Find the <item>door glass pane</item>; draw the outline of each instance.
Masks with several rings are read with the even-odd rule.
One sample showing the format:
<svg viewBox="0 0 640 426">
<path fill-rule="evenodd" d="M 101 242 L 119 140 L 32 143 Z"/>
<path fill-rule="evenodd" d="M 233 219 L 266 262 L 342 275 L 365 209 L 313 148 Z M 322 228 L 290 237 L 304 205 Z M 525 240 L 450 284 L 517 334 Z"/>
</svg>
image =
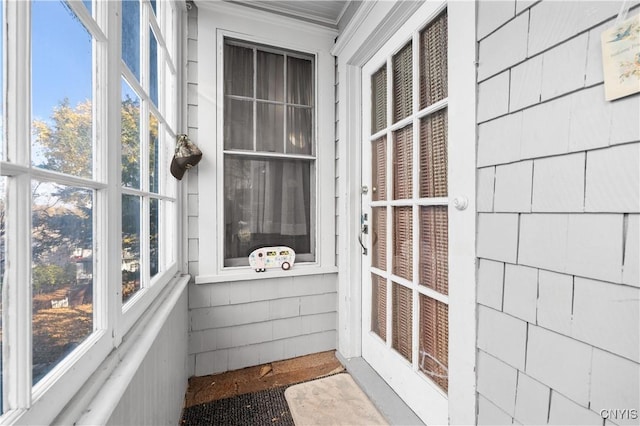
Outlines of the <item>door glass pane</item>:
<svg viewBox="0 0 640 426">
<path fill-rule="evenodd" d="M 160 205 L 159 199 L 151 198 L 149 204 L 150 240 L 150 257 L 149 261 L 150 275 L 152 277 L 158 273 L 159 269 L 159 203 Z"/>
<path fill-rule="evenodd" d="M 141 228 L 141 202 L 140 197 L 131 195 L 122 195 L 122 264 L 121 268 L 122 272 L 122 299 L 123 303 L 130 299 L 140 288 L 140 250 Z"/>
<path fill-rule="evenodd" d="M 129 0 L 127 1 L 122 1 L 122 59 L 136 78 L 140 81 L 140 4 L 138 0 Z"/>
<path fill-rule="evenodd" d="M 394 145 L 394 155 L 393 159 L 394 167 L 394 200 L 412 198 L 413 190 L 413 129 L 411 124 L 393 133 Z"/>
<path fill-rule="evenodd" d="M 401 49 L 397 54 L 393 56 L 392 62 L 393 70 L 393 121 L 394 123 L 408 116 L 412 113 L 413 95 L 412 50 L 412 45 L 410 41 L 406 46 Z"/>
<path fill-rule="evenodd" d="M 149 91 L 150 97 L 155 106 L 158 107 L 158 43 L 154 32 L 150 29 L 149 33 L 150 39 L 149 64 L 150 69 L 149 70 Z"/>
<path fill-rule="evenodd" d="M 439 111 L 420 120 L 420 197 L 447 197 L 448 193 L 448 157 L 447 142 L 448 122 L 447 109 Z"/>
<path fill-rule="evenodd" d="M 412 232 L 413 228 L 412 213 L 412 207 L 394 207 L 393 210 L 393 274 L 409 280 L 413 280 L 413 241 Z"/>
<path fill-rule="evenodd" d="M 419 356 L 418 365 L 420 370 L 432 380 L 436 383 L 446 392 L 448 389 L 448 305 L 436 300 L 420 294 L 419 343 Z"/>
<path fill-rule="evenodd" d="M 384 136 L 372 142 L 372 149 L 371 153 L 372 159 L 372 201 L 386 200 L 387 196 L 386 185 L 386 162 L 387 158 L 386 149 L 386 136 Z"/>
<path fill-rule="evenodd" d="M 293 104 L 311 106 L 313 105 L 313 92 L 314 86 L 312 61 L 306 59 L 291 57 L 287 57 L 287 102 Z"/>
<path fill-rule="evenodd" d="M 448 206 L 432 206 L 430 207 L 420 207 L 420 254 L 419 258 L 420 270 L 420 284 L 426 286 L 443 294 L 448 295 Z"/>
<path fill-rule="evenodd" d="M 158 120 L 154 114 L 150 114 L 149 117 L 149 191 L 156 193 L 159 191 L 159 167 L 160 161 L 159 157 L 158 126 Z"/>
<path fill-rule="evenodd" d="M 258 102 L 256 111 L 257 115 L 257 128 L 261 130 L 256 133 L 256 148 L 258 151 L 273 152 L 284 152 L 284 106 L 282 105 Z"/>
<path fill-rule="evenodd" d="M 386 329 L 387 307 L 387 280 L 375 274 L 371 274 L 372 292 L 371 315 L 371 330 L 381 338 L 381 339 L 386 341 Z"/>
<path fill-rule="evenodd" d="M 298 154 L 303 154 L 312 155 L 312 150 L 313 110 L 310 108 L 288 106 L 287 111 L 287 153 Z"/>
<path fill-rule="evenodd" d="M 254 150 L 253 141 L 253 101 L 241 100 L 226 97 L 225 101 L 224 126 L 224 149 Z"/>
<path fill-rule="evenodd" d="M 225 266 L 248 265 L 248 256 L 255 248 L 267 246 L 287 246 L 293 248 L 297 255 L 311 252 L 310 194 L 311 162 L 304 160 L 285 160 L 279 159 L 259 160 L 233 156 L 227 156 L 224 165 L 225 214 Z"/>
<path fill-rule="evenodd" d="M 233 95 L 253 97 L 253 80 L 254 58 L 253 49 L 233 45 L 225 44 L 224 51 L 224 95 Z"/>
<path fill-rule="evenodd" d="M 121 108 L 121 136 L 122 152 L 121 156 L 122 166 L 122 182 L 123 186 L 135 188 L 140 188 L 140 98 L 124 79 L 122 79 Z"/>
<path fill-rule="evenodd" d="M 282 55 L 261 51 L 257 51 L 257 98 L 260 99 L 283 102 L 284 98 L 284 56 Z"/>
<path fill-rule="evenodd" d="M 372 126 L 371 133 L 374 134 L 385 128 L 387 124 L 387 69 L 385 65 L 372 75 L 371 80 L 371 88 L 372 100 L 371 98 L 372 110 L 371 118 Z"/>
<path fill-rule="evenodd" d="M 93 114 L 92 109 L 92 37 L 66 3 L 54 1 L 33 1 L 32 6 L 32 59 L 32 144 L 31 161 L 32 165 L 46 169 L 87 178 L 92 177 Z"/>
<path fill-rule="evenodd" d="M 372 266 L 386 271 L 386 240 L 387 220 L 386 207 L 372 207 L 372 217 L 371 224 L 372 228 L 370 232 L 371 238 L 372 254 L 371 252 L 372 260 L 371 258 Z"/>
<path fill-rule="evenodd" d="M 412 290 L 394 282 L 392 284 L 393 288 L 392 301 L 392 347 L 397 351 L 405 358 L 409 361 L 412 361 L 412 322 L 413 315 Z"/>
<path fill-rule="evenodd" d="M 32 286 L 33 380 L 34 385 L 76 347 L 93 332 L 93 196 L 93 191 L 46 182 L 32 181 Z"/>
<path fill-rule="evenodd" d="M 447 50 L 448 41 L 447 28 L 447 11 L 445 10 L 424 29 L 420 36 L 420 109 L 424 108 L 448 96 L 448 78 L 447 73 L 448 69 Z"/>
</svg>

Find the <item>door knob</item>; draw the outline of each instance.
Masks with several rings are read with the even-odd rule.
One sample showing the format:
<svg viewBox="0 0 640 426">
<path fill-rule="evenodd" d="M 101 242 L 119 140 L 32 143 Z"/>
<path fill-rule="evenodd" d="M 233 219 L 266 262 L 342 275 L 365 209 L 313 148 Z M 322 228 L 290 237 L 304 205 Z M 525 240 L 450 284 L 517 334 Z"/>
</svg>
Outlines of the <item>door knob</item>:
<svg viewBox="0 0 640 426">
<path fill-rule="evenodd" d="M 465 210 L 468 206 L 468 200 L 465 196 L 454 197 L 453 203 L 454 207 L 459 210 Z"/>
</svg>

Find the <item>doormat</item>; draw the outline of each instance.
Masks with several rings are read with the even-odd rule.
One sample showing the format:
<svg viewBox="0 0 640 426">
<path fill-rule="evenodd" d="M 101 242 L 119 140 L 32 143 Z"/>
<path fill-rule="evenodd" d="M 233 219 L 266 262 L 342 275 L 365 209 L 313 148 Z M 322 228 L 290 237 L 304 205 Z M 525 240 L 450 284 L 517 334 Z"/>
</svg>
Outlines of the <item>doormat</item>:
<svg viewBox="0 0 640 426">
<path fill-rule="evenodd" d="M 342 373 L 320 379 L 302 383 L 288 387 L 284 393 L 287 402 L 294 422 L 296 426 L 320 425 L 389 425 L 349 374 Z"/>
<path fill-rule="evenodd" d="M 226 425 L 230 426 L 237 425 L 272 425 L 295 426 L 284 396 L 286 386 L 280 387 L 218 400 L 189 407 L 183 410 L 181 425 Z"/>
</svg>

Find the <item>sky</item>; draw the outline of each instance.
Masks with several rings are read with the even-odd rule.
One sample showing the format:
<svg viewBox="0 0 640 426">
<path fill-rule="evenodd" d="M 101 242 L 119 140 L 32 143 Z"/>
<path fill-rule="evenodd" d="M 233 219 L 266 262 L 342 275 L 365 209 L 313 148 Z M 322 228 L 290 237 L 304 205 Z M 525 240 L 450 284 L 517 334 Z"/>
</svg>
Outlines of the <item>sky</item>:
<svg viewBox="0 0 640 426">
<path fill-rule="evenodd" d="M 45 1 L 35 1 L 32 6 L 32 118 L 44 120 L 48 119 L 54 107 L 60 103 L 64 98 L 68 98 L 72 106 L 91 98 L 92 86 L 92 61 L 91 39 L 88 32 L 75 16 L 59 1 Z"/>
</svg>

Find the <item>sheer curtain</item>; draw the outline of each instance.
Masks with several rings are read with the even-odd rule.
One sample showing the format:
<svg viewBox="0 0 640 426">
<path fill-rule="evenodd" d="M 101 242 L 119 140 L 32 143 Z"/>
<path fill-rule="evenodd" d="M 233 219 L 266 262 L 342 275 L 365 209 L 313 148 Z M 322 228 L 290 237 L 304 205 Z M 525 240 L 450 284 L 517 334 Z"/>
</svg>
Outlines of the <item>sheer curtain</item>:
<svg viewBox="0 0 640 426">
<path fill-rule="evenodd" d="M 311 253 L 311 220 L 310 216 L 311 176 L 313 169 L 313 71 L 312 60 L 289 56 L 287 52 L 264 51 L 259 48 L 226 44 L 224 62 L 225 88 L 224 135 L 225 218 L 226 230 L 225 253 L 226 265 L 246 264 L 246 257 L 256 247 L 268 245 L 289 245 L 298 253 Z M 277 154 L 274 156 L 260 156 L 261 153 Z M 300 154 L 310 158 L 299 158 Z M 292 153 L 297 158 L 289 158 Z"/>
</svg>

